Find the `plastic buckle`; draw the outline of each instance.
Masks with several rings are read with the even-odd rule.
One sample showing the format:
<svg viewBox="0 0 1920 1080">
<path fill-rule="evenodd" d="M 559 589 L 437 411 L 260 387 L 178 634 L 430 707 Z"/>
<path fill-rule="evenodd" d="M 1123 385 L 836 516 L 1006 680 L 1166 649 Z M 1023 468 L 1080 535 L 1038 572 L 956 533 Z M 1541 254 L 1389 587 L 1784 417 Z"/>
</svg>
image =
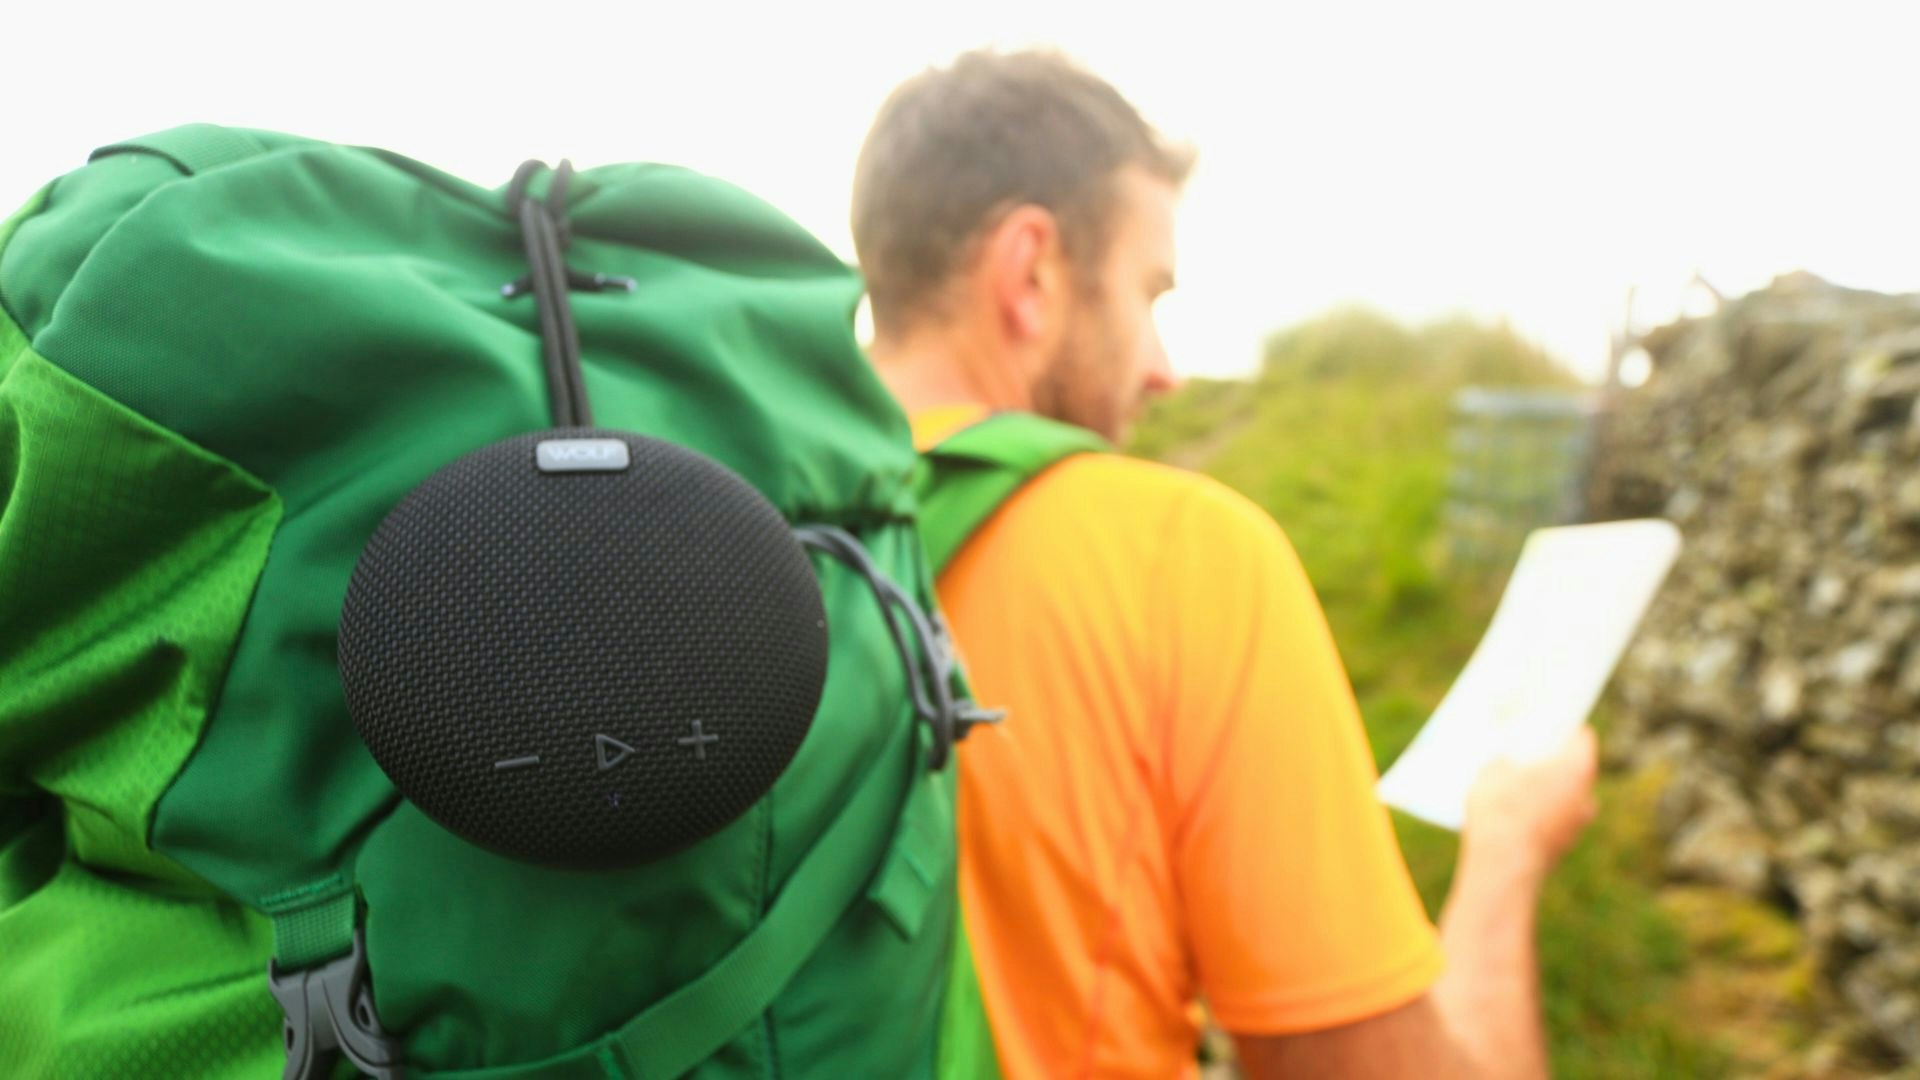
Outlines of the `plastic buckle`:
<svg viewBox="0 0 1920 1080">
<path fill-rule="evenodd" d="M 285 1016 L 284 1035 L 287 1057 L 282 1080 L 306 1080 L 328 1076 L 336 1053 L 344 1054 L 361 1071 L 377 1080 L 402 1080 L 403 1068 L 400 1045 L 381 1028 L 374 1009 L 366 962 L 362 930 L 356 928 L 350 952 L 320 966 L 287 972 L 270 962 L 269 985 Z"/>
</svg>

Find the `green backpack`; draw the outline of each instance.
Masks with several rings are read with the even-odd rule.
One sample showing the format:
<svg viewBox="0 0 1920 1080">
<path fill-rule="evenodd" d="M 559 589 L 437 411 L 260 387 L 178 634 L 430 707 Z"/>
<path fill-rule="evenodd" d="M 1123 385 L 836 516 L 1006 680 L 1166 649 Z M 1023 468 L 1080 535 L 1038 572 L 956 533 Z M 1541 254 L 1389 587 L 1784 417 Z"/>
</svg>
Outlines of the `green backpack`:
<svg viewBox="0 0 1920 1080">
<path fill-rule="evenodd" d="M 906 423 L 860 356 L 850 328 L 859 279 L 802 229 L 739 189 L 670 166 L 610 165 L 519 192 L 554 205 L 572 267 L 579 364 L 601 424 L 695 449 L 745 479 L 787 520 L 852 546 L 810 555 L 831 633 L 823 694 L 804 742 L 767 794 L 707 838 L 643 867 L 595 872 L 553 869 L 499 856 L 455 836 L 398 794 L 349 721 L 335 649 L 354 561 L 390 508 L 437 469 L 478 447 L 548 426 L 541 367 L 546 306 L 513 294 L 529 263 L 505 191 L 487 191 L 387 152 L 197 124 L 104 148 L 0 226 L 0 1076 L 258 1076 L 325 1072 L 335 1045 L 373 1074 L 480 1077 L 882 1077 L 992 1074 L 993 1059 L 955 917 L 952 741 L 972 719 L 931 610 L 931 573 L 915 527 L 914 463 Z"/>
</svg>

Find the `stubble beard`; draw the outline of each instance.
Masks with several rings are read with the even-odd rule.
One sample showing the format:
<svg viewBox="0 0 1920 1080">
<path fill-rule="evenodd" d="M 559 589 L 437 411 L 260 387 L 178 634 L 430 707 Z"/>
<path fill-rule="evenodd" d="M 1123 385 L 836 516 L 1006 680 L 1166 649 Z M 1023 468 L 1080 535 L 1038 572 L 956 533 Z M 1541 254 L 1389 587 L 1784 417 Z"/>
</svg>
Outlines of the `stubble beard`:
<svg viewBox="0 0 1920 1080">
<path fill-rule="evenodd" d="M 1122 441 L 1137 409 L 1134 394 L 1116 384 L 1111 368 L 1117 361 L 1119 349 L 1103 331 L 1097 306 L 1077 316 L 1031 390 L 1035 413 L 1091 430 L 1117 445 Z"/>
</svg>

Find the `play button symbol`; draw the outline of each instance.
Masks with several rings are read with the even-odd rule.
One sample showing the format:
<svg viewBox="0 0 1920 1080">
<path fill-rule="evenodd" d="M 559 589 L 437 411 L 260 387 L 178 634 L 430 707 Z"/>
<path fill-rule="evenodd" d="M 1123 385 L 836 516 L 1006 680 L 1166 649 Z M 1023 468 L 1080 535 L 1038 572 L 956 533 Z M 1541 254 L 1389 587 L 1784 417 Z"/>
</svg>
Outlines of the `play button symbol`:
<svg viewBox="0 0 1920 1080">
<path fill-rule="evenodd" d="M 609 769 L 618 764 L 634 752 L 634 748 L 619 740 L 604 734 L 595 734 L 596 753 L 599 769 L 603 771 Z"/>
</svg>

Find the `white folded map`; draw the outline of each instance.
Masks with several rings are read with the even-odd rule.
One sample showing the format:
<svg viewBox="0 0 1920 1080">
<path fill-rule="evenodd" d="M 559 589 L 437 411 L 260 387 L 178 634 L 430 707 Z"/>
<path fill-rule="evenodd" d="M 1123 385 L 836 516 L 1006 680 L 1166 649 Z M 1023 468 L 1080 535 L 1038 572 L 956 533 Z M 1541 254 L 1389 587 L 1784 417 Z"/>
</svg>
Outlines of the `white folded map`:
<svg viewBox="0 0 1920 1080">
<path fill-rule="evenodd" d="M 1468 663 L 1428 722 L 1381 780 L 1377 790 L 1383 802 L 1435 824 L 1458 830 L 1463 822 L 1468 789 L 1483 767 L 1499 758 L 1523 761 L 1551 755 L 1585 722 L 1682 546 L 1678 529 L 1664 520 L 1641 520 L 1537 530 L 1528 538 L 1488 630 Z"/>
</svg>

